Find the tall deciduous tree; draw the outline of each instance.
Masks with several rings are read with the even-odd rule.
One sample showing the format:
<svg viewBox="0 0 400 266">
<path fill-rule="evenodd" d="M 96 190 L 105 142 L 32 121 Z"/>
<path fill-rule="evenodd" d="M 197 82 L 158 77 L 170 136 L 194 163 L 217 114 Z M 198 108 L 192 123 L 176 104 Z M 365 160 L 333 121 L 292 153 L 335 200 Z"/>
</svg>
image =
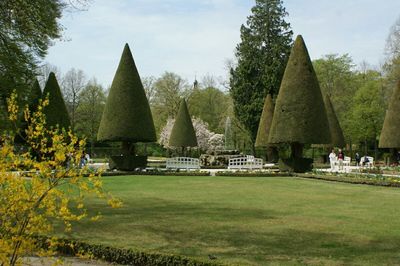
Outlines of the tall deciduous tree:
<svg viewBox="0 0 400 266">
<path fill-rule="evenodd" d="M 252 9 L 252 14 L 248 17 L 246 25 L 242 25 L 240 30 L 241 34 L 241 42 L 237 45 L 235 54 L 237 61 L 237 65 L 230 70 L 230 90 L 234 103 L 234 107 L 236 116 L 249 132 L 254 143 L 256 138 L 259 120 L 262 112 L 264 99 L 269 92 L 273 96 L 278 93 L 280 85 L 290 51 L 292 40 L 292 32 L 290 29 L 290 24 L 285 21 L 285 17 L 288 15 L 283 5 L 281 0 L 256 0 L 256 4 Z"/>
<path fill-rule="evenodd" d="M 155 91 L 152 100 L 152 109 L 153 113 L 157 113 L 157 116 L 155 118 L 155 124 L 157 131 L 160 131 L 162 126 L 166 123 L 167 119 L 173 117 L 177 114 L 181 100 L 181 98 L 188 98 L 190 93 L 190 89 L 187 82 L 183 78 L 176 74 L 171 72 L 166 72 L 159 78 L 158 78 L 154 84 Z"/>
<path fill-rule="evenodd" d="M 63 94 L 67 103 L 67 108 L 68 108 L 71 120 L 71 127 L 73 131 L 75 129 L 76 117 L 76 111 L 79 105 L 79 99 L 80 101 L 79 95 L 86 85 L 86 79 L 85 75 L 83 71 L 72 68 L 65 75 L 63 81 Z"/>
<path fill-rule="evenodd" d="M 231 109 L 232 101 L 229 95 L 214 87 L 207 87 L 194 89 L 189 98 L 189 108 L 192 115 L 200 118 L 204 121 L 209 124 L 210 130 L 215 132 L 222 133 L 224 129 L 224 123 L 228 114 Z"/>
<path fill-rule="evenodd" d="M 76 129 L 77 133 L 86 137 L 89 141 L 92 146 L 96 140 L 97 131 L 99 127 L 102 114 L 105 106 L 106 98 L 103 87 L 94 80 L 91 80 L 85 88 L 81 91 L 79 95 L 80 103 L 76 111 Z"/>
</svg>

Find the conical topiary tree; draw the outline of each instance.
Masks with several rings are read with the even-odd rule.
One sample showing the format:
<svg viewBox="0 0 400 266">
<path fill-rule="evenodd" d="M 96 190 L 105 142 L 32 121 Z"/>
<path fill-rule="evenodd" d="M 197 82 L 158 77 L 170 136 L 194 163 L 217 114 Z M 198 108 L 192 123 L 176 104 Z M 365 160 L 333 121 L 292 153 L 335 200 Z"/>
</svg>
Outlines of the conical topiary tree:
<svg viewBox="0 0 400 266">
<path fill-rule="evenodd" d="M 37 111 L 37 108 L 39 104 L 40 99 L 42 99 L 42 91 L 39 83 L 37 79 L 35 79 L 31 92 L 30 92 L 28 105 L 30 112 L 34 112 Z"/>
<path fill-rule="evenodd" d="M 273 117 L 274 109 L 274 104 L 272 100 L 272 98 L 270 94 L 269 93 L 265 99 L 263 110 L 260 120 L 256 139 L 255 143 L 255 147 L 262 148 L 267 150 L 267 158 L 269 161 L 273 161 L 276 159 L 277 155 L 277 151 L 276 147 L 271 146 L 268 142 L 268 138 Z"/>
<path fill-rule="evenodd" d="M 128 44 L 126 44 L 123 51 L 118 67 L 111 86 L 99 127 L 97 139 L 100 141 L 115 141 L 122 142 L 122 153 L 125 157 L 113 157 L 117 168 L 130 170 L 138 166 L 142 167 L 146 164 L 143 160 L 148 158 L 135 158 L 134 143 L 139 142 L 156 142 L 156 136 L 155 129 L 151 112 L 140 77 L 130 50 Z"/>
<path fill-rule="evenodd" d="M 301 160 L 303 151 L 304 144 L 326 144 L 331 142 L 329 127 L 325 106 L 317 78 L 314 70 L 306 47 L 303 38 L 299 35 L 296 39 L 291 52 L 281 84 L 280 90 L 277 99 L 273 118 L 269 135 L 269 143 L 277 144 L 280 143 L 289 143 L 291 146 L 291 160 L 287 161 L 293 170 L 298 171 L 302 171 L 310 167 L 312 163 L 305 160 Z M 306 166 L 307 162 L 310 165 Z"/>
<path fill-rule="evenodd" d="M 70 121 L 65 103 L 58 83 L 54 73 L 51 72 L 46 83 L 45 87 L 43 91 L 43 97 L 48 97 L 49 101 L 49 105 L 44 108 L 43 112 L 46 116 L 46 122 L 47 126 L 52 127 L 58 126 L 61 128 L 68 129 L 70 126 Z"/>
<path fill-rule="evenodd" d="M 187 106 L 185 99 L 182 99 L 173 127 L 171 133 L 169 141 L 169 145 L 172 147 L 182 147 L 182 151 L 186 147 L 194 147 L 198 145 L 196 135 L 191 119 Z"/>
<path fill-rule="evenodd" d="M 400 111 L 400 81 L 399 81 L 391 97 L 387 111 L 385 117 L 379 141 L 379 148 L 392 148 L 396 149 L 400 148 L 400 115 L 399 117 Z"/>
<path fill-rule="evenodd" d="M 331 135 L 331 143 L 334 147 L 338 147 L 342 148 L 345 144 L 344 136 L 340 125 L 335 112 L 329 96 L 326 94 L 324 98 L 325 105 L 329 124 L 329 127 Z"/>
<path fill-rule="evenodd" d="M 42 93 L 40 85 L 37 79 L 35 79 L 35 80 L 32 87 L 28 97 L 28 107 L 29 111 L 31 114 L 36 111 L 39 104 L 39 102 L 42 98 Z M 20 123 L 20 129 L 14 140 L 17 143 L 25 143 L 26 135 L 27 123 L 25 119 L 24 115 L 22 115 Z"/>
</svg>

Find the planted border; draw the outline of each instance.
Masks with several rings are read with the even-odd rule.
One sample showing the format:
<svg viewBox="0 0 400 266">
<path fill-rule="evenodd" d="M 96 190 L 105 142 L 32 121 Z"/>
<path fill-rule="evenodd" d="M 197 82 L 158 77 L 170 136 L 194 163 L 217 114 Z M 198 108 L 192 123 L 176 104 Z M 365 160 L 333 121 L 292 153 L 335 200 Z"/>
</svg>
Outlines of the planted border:
<svg viewBox="0 0 400 266">
<path fill-rule="evenodd" d="M 215 172 L 215 176 L 220 176 L 239 177 L 286 177 L 291 176 L 291 174 L 287 172 L 286 173 L 284 172 L 258 172 L 238 171 L 236 172 L 226 171 Z"/>
<path fill-rule="evenodd" d="M 330 181 L 347 183 L 356 184 L 361 184 L 377 186 L 394 187 L 400 187 L 400 178 L 385 177 L 381 175 L 358 175 L 354 174 L 338 175 L 313 174 L 295 174 L 294 176 L 296 177 L 314 179 Z"/>
<path fill-rule="evenodd" d="M 199 266 L 209 266 L 224 265 L 218 263 L 203 261 L 179 255 L 163 254 L 137 251 L 130 249 L 123 249 L 97 244 L 92 244 L 70 239 L 58 239 L 55 249 L 59 254 L 69 256 L 88 256 L 95 259 L 117 264 L 128 265 L 176 265 Z M 49 247 L 49 243 L 50 239 L 46 237 L 37 237 L 37 245 L 45 248 Z"/>
</svg>

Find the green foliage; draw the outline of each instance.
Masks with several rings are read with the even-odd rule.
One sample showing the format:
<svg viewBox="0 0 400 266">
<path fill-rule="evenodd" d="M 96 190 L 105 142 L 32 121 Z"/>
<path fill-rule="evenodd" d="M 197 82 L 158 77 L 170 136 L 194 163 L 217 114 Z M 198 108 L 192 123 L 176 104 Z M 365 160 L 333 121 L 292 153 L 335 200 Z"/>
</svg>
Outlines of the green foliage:
<svg viewBox="0 0 400 266">
<path fill-rule="evenodd" d="M 331 140 L 328 121 L 324 104 L 320 88 L 306 47 L 304 43 L 303 38 L 299 35 L 294 43 L 282 81 L 280 91 L 277 98 L 275 110 L 270 131 L 269 140 L 270 143 L 282 143 L 321 144 L 330 143 Z"/>
<path fill-rule="evenodd" d="M 296 265 L 300 264 L 339 265 L 370 265 L 395 264 L 398 260 L 398 248 L 400 244 L 400 235 L 398 218 L 400 189 L 370 186 L 352 185 L 351 184 L 290 177 L 239 177 L 135 176 L 104 177 L 103 188 L 124 201 L 124 207 L 116 211 L 108 209 L 96 199 L 89 198 L 87 202 L 89 210 L 102 212 L 102 219 L 96 223 L 82 222 L 73 225 L 75 229 L 72 236 L 82 241 L 111 246 L 137 249 L 193 257 L 208 261 L 209 254 L 217 257 L 216 262 L 228 265 Z M 369 221 L 364 223 L 360 227 L 360 221 Z"/>
<path fill-rule="evenodd" d="M 32 114 L 37 111 L 40 101 L 43 97 L 40 85 L 37 79 L 36 78 L 34 82 L 28 98 L 28 109 L 31 114 Z M 14 140 L 17 143 L 25 143 L 26 135 L 26 131 L 28 127 L 28 125 L 25 120 L 25 119 L 22 114 L 21 116 L 20 125 L 17 125 L 20 129 L 16 136 Z"/>
<path fill-rule="evenodd" d="M 76 132 L 80 135 L 87 137 L 88 141 L 92 144 L 96 141 L 96 138 L 102 115 L 105 105 L 106 101 L 106 97 L 103 89 L 101 85 L 97 84 L 96 81 L 92 81 L 85 87 L 79 95 L 79 105 L 76 111 Z"/>
<path fill-rule="evenodd" d="M 224 123 L 228 115 L 231 110 L 232 104 L 232 100 L 229 95 L 214 87 L 208 87 L 202 88 L 194 89 L 190 95 L 188 103 L 191 115 L 201 119 L 209 125 L 209 129 L 214 132 L 218 133 L 222 133 L 224 130 Z"/>
<path fill-rule="evenodd" d="M 274 96 L 278 94 L 279 88 L 290 51 L 292 40 L 292 32 L 288 23 L 283 19 L 288 15 L 280 0 L 257 0 L 255 5 L 252 9 L 252 14 L 248 17 L 247 24 L 241 26 L 241 43 L 237 46 L 235 55 L 237 60 L 237 65 L 230 70 L 230 92 L 233 99 L 235 115 L 249 132 L 253 143 L 255 142 L 264 99 L 268 93 Z"/>
<path fill-rule="evenodd" d="M 0 105 L 5 104 L 5 100 L 15 88 L 20 95 L 26 96 L 30 88 L 27 84 L 34 79 L 36 68 L 38 64 L 38 60 L 44 58 L 51 43 L 51 40 L 61 37 L 61 27 L 59 20 L 62 14 L 62 10 L 65 5 L 63 1 L 59 0 L 39 0 L 35 1 L 25 0 L 18 1 L 2 0 L 0 3 L 0 93 Z"/>
<path fill-rule="evenodd" d="M 146 78 L 146 90 L 149 96 L 153 95 L 150 99 L 152 100 L 151 103 L 152 112 L 158 115 L 154 117 L 155 121 L 154 121 L 157 132 L 160 132 L 167 122 L 168 118 L 175 117 L 178 111 L 181 100 L 181 98 L 188 98 L 191 92 L 187 82 L 178 75 L 174 73 L 170 72 L 166 72 L 154 82 L 150 78 Z"/>
<path fill-rule="evenodd" d="M 186 103 L 185 99 L 182 99 L 175 121 L 174 125 L 172 129 L 169 141 L 169 146 L 174 147 L 194 147 L 198 145 L 196 136 L 194 128 L 191 119 Z"/>
<path fill-rule="evenodd" d="M 265 99 L 265 101 L 264 106 L 259 125 L 255 145 L 257 147 L 267 147 L 268 145 L 268 138 L 271 125 L 273 117 L 274 109 L 274 105 L 272 101 L 272 97 L 269 93 Z"/>
<path fill-rule="evenodd" d="M 248 171 L 238 171 L 234 172 L 230 171 L 223 172 L 225 171 L 221 171 L 215 173 L 216 176 L 220 176 L 237 177 L 286 177 L 291 175 L 287 173 L 274 172 L 270 172 L 252 171 L 254 172 Z"/>
<path fill-rule="evenodd" d="M 32 113 L 38 110 L 36 109 L 38 108 L 40 99 L 42 99 L 42 91 L 39 83 L 37 79 L 35 79 L 35 80 L 30 93 L 29 96 L 28 104 L 30 112 Z"/>
<path fill-rule="evenodd" d="M 331 134 L 331 144 L 335 147 L 344 147 L 345 143 L 343 133 L 340 125 L 338 120 L 336 116 L 336 114 L 329 97 L 328 94 L 325 94 L 324 100 L 328 119 L 330 132 Z"/>
<path fill-rule="evenodd" d="M 176 265 L 199 266 L 208 266 L 221 265 L 215 263 L 205 262 L 191 258 L 175 255 L 162 254 L 138 251 L 130 249 L 124 249 L 100 245 L 92 244 L 80 241 L 67 239 L 58 239 L 56 244 L 56 249 L 60 254 L 70 256 L 88 256 L 92 258 L 116 264 L 125 265 Z M 37 237 L 36 243 L 44 248 L 48 246 L 51 240 L 45 237 Z"/>
<path fill-rule="evenodd" d="M 382 84 L 381 80 L 370 80 L 365 82 L 365 84 L 358 89 L 353 99 L 353 106 L 351 116 L 353 126 L 352 129 L 352 135 L 354 140 L 362 142 L 366 140 L 375 141 L 381 131 L 384 117 L 384 109 L 382 89 Z"/>
<path fill-rule="evenodd" d="M 379 144 L 379 148 L 400 148 L 400 90 L 400 80 L 398 85 L 393 94 L 391 98 L 388 110 L 386 112 L 382 130 L 380 135 Z"/>
<path fill-rule="evenodd" d="M 46 83 L 45 87 L 43 91 L 43 97 L 49 97 L 49 105 L 44 108 L 44 113 L 46 117 L 46 125 L 52 127 L 58 126 L 62 128 L 66 129 L 70 127 L 70 121 L 65 103 L 58 83 L 54 73 L 51 72 Z"/>
<path fill-rule="evenodd" d="M 123 51 L 120 62 L 112 83 L 100 124 L 97 138 L 100 141 L 118 141 L 141 142 L 152 142 L 156 141 L 156 135 L 151 112 L 135 63 L 128 45 L 126 44 Z"/>
<path fill-rule="evenodd" d="M 335 113 L 339 122 L 342 127 L 344 135 L 349 143 L 353 139 L 352 132 L 353 125 L 350 117 L 353 101 L 354 94 L 361 85 L 362 87 L 362 80 L 360 80 L 358 73 L 354 71 L 354 64 L 352 58 L 347 54 L 340 55 L 336 54 L 329 54 L 313 61 L 313 64 L 320 86 L 323 95 L 329 95 L 332 105 L 335 106 Z"/>
<path fill-rule="evenodd" d="M 336 173 L 332 174 L 319 173 L 315 174 L 296 174 L 296 176 L 303 178 L 317 179 L 331 181 L 347 183 L 356 184 L 360 184 L 377 186 L 394 187 L 400 187 L 400 179 L 391 177 L 385 177 L 381 175 L 377 174 L 368 175 L 366 174 L 338 174 Z"/>
</svg>

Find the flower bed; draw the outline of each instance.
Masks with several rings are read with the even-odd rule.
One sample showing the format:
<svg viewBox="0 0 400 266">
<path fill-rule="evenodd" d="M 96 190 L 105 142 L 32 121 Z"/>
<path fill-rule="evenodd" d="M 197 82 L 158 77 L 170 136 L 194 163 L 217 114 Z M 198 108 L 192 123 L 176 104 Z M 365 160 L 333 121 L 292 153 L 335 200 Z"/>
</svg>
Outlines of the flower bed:
<svg viewBox="0 0 400 266">
<path fill-rule="evenodd" d="M 307 178 L 323 180 L 340 182 L 356 184 L 363 184 L 379 186 L 400 187 L 400 178 L 392 177 L 386 177 L 379 174 L 368 174 L 370 175 L 362 174 L 333 174 L 329 173 L 315 172 L 317 173 L 299 174 L 295 174 L 294 176 L 303 178 Z"/>
</svg>

